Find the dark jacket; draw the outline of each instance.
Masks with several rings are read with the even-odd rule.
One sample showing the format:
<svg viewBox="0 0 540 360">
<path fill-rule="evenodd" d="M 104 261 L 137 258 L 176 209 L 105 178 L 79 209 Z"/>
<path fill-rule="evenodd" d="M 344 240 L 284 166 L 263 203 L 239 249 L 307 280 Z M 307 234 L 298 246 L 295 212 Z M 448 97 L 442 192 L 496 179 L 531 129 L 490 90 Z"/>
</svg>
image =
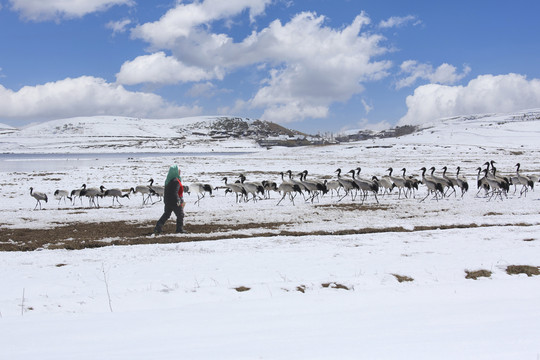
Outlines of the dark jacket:
<svg viewBox="0 0 540 360">
<path fill-rule="evenodd" d="M 183 202 L 183 187 L 181 183 L 178 179 L 174 179 L 168 183 L 165 187 L 164 192 L 164 201 L 165 205 L 173 206 L 177 204 L 181 199 Z"/>
</svg>

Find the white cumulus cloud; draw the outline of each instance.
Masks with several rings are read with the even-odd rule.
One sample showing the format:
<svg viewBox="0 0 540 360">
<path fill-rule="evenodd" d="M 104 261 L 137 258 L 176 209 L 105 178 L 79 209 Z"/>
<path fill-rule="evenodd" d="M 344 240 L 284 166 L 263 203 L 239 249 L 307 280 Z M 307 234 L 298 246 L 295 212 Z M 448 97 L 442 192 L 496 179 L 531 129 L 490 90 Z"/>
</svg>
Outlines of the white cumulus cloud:
<svg viewBox="0 0 540 360">
<path fill-rule="evenodd" d="M 121 85 L 108 83 L 104 79 L 88 76 L 76 78 L 68 78 L 58 81 L 35 86 L 26 86 L 17 91 L 10 90 L 0 85 L 0 118 L 7 119 L 32 120 L 44 120 L 75 116 L 114 115 L 157 118 L 190 116 L 200 113 L 201 109 L 174 105 L 167 102 L 159 96 L 149 93 L 128 91 Z"/>
<path fill-rule="evenodd" d="M 111 6 L 124 5 L 132 6 L 135 4 L 134 0 L 9 0 L 12 10 L 20 13 L 23 18 L 34 21 L 38 21 L 57 20 L 63 18 L 79 18 L 91 13 L 108 10 Z"/>
<path fill-rule="evenodd" d="M 413 85 L 418 79 L 428 80 L 432 83 L 450 85 L 454 84 L 468 75 L 471 70 L 469 66 L 465 65 L 462 72 L 460 74 L 455 66 L 445 63 L 434 69 L 432 65 L 420 63 L 414 60 L 409 60 L 401 63 L 400 70 L 401 74 L 406 74 L 407 76 L 401 79 L 396 82 L 396 88 L 399 89 Z"/>
<path fill-rule="evenodd" d="M 277 20 L 250 40 L 261 46 L 261 52 L 275 61 L 282 60 L 280 66 L 272 68 L 262 86 L 250 101 L 252 107 L 265 107 L 263 118 L 279 122 L 299 121 L 308 118 L 322 118 L 327 116 L 331 104 L 335 102 L 345 102 L 353 95 L 363 91 L 362 82 L 380 79 L 388 75 L 387 71 L 391 65 L 388 61 L 372 61 L 373 57 L 387 51 L 378 44 L 384 39 L 380 35 L 362 32 L 363 27 L 371 21 L 365 14 L 358 15 L 350 25 L 337 30 L 324 26 L 324 17 L 309 13 L 300 13 L 284 26 Z"/>
<path fill-rule="evenodd" d="M 230 10 L 224 5 L 210 11 L 209 5 L 214 1 L 207 0 L 202 2 L 185 5 L 181 4 L 163 16 L 159 21 L 142 25 L 133 31 L 132 35 L 148 41 L 153 48 L 162 48 L 172 52 L 169 57 L 163 52 L 142 56 L 125 63 L 117 76 L 117 81 L 124 84 L 149 83 L 167 83 L 221 79 L 237 69 L 252 67 L 264 80 L 251 98 L 240 103 L 249 108 L 262 108 L 264 118 L 278 122 L 296 121 L 311 117 L 319 118 L 327 116 L 331 104 L 335 102 L 345 102 L 353 95 L 363 91 L 362 82 L 377 80 L 386 77 L 391 66 L 390 61 L 372 59 L 389 51 L 380 44 L 385 39 L 381 35 L 365 30 L 371 21 L 363 12 L 351 22 L 336 29 L 325 25 L 326 17 L 310 12 L 299 13 L 286 23 L 274 19 L 267 27 L 252 33 L 237 43 L 228 35 L 208 32 L 211 26 L 195 26 L 204 23 L 209 25 L 212 20 L 237 14 L 246 9 L 257 14 L 264 10 L 268 1 L 233 1 Z"/>
<path fill-rule="evenodd" d="M 178 2 L 174 8 L 170 10 L 157 21 L 140 25 L 133 29 L 132 34 L 133 37 L 143 39 L 157 48 L 171 48 L 179 38 L 190 36 L 194 30 L 201 25 L 210 23 L 217 20 L 228 19 L 248 9 L 252 22 L 256 16 L 263 13 L 266 7 L 272 0 L 205 0 L 186 4 Z"/>
<path fill-rule="evenodd" d="M 125 62 L 116 76 L 118 83 L 129 85 L 144 83 L 175 84 L 175 83 L 199 81 L 222 77 L 218 70 L 214 71 L 207 71 L 199 67 L 186 65 L 172 56 L 168 56 L 163 52 L 158 52 L 153 54 L 140 56 L 131 61 Z"/>
<path fill-rule="evenodd" d="M 416 88 L 413 94 L 407 97 L 406 102 L 408 109 L 407 114 L 399 120 L 398 125 L 417 125 L 436 120 L 440 118 L 461 115 L 481 113 L 504 112 L 512 112 L 540 106 L 540 79 L 533 79 L 529 80 L 523 75 L 511 73 L 504 75 L 482 75 L 472 80 L 465 86 L 452 86 L 433 84 L 424 85 Z"/>
</svg>

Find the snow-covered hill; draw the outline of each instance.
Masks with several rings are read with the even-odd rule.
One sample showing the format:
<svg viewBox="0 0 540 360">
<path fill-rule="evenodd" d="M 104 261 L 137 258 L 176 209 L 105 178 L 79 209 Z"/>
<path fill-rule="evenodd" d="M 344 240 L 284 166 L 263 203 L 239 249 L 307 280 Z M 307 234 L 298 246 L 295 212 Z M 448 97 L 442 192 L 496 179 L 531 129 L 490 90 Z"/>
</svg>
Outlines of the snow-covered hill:
<svg viewBox="0 0 540 360">
<path fill-rule="evenodd" d="M 256 141 L 263 139 L 304 136 L 299 133 L 269 122 L 244 118 L 220 116 L 193 117 L 177 119 L 144 119 L 110 116 L 97 116 L 93 117 L 83 117 L 55 120 L 36 124 L 17 130 L 12 128 L 4 133 L 0 133 L 0 152 L 9 153 L 28 153 L 101 152 L 124 151 L 122 152 L 141 151 L 173 152 L 182 151 L 232 151 L 240 149 L 253 151 L 261 148 Z"/>
<path fill-rule="evenodd" d="M 177 119 L 144 119 L 110 116 L 94 116 L 49 121 L 18 129 L 0 124 L 0 153 L 40 153 L 125 152 L 205 152 L 256 151 L 265 149 L 267 145 L 285 144 L 287 140 L 296 144 L 314 144 L 323 140 L 285 128 L 273 123 L 245 118 L 220 116 L 193 117 Z M 540 108 L 507 114 L 480 114 L 441 119 L 425 124 L 413 133 L 400 136 L 400 128 L 392 129 L 381 132 L 360 132 L 356 135 L 348 133 L 348 140 L 366 139 L 366 143 L 386 144 L 390 143 L 413 144 L 468 145 L 479 145 L 487 141 L 493 146 L 531 147 L 536 145 L 540 136 Z M 309 141 L 301 142 L 305 137 Z"/>
<path fill-rule="evenodd" d="M 392 142 L 405 143 L 417 143 L 428 144 L 433 143 L 451 145 L 478 145 L 485 144 L 493 146 L 521 146 L 525 147 L 538 146 L 540 135 L 540 109 L 508 114 L 493 114 L 473 115 L 447 118 L 424 124 L 420 130 L 412 134 L 391 140 Z"/>
<path fill-rule="evenodd" d="M 1 123 L 0 124 L 0 135 L 4 134 L 8 134 L 12 133 L 16 131 L 16 129 L 11 126 Z"/>
</svg>

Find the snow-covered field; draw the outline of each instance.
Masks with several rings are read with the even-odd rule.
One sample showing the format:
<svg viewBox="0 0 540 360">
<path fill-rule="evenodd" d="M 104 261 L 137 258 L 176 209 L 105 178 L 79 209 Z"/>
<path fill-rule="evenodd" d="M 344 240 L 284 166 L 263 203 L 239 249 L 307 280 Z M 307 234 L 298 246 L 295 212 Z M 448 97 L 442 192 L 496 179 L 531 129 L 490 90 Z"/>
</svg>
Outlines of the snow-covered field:
<svg viewBox="0 0 540 360">
<path fill-rule="evenodd" d="M 270 199 L 237 204 L 233 195 L 218 190 L 195 206 L 196 195 L 186 195 L 186 235 L 165 234 L 168 244 L 109 246 L 74 251 L 43 249 L 26 252 L 0 252 L 0 346 L 2 359 L 404 359 L 536 359 L 540 358 L 540 276 L 508 275 L 509 265 L 540 266 L 540 192 L 537 188 L 521 198 L 512 186 L 505 200 L 476 197 L 476 168 L 493 159 L 500 174 L 513 174 L 519 161 L 523 175 L 540 175 L 540 121 L 534 111 L 524 117 L 500 115 L 470 119 L 450 119 L 420 133 L 398 138 L 319 147 L 263 150 L 243 149 L 250 153 L 117 158 L 57 166 L 57 161 L 27 160 L 23 171 L 0 170 L 0 232 L 23 231 L 36 235 L 39 229 L 71 228 L 75 237 L 82 224 L 90 223 L 105 229 L 104 244 L 119 242 L 125 234 L 107 224 L 130 223 L 140 234 L 130 239 L 160 240 L 146 235 L 162 213 L 162 203 L 143 206 L 140 194 L 121 200 L 123 206 L 111 206 L 111 199 L 102 199 L 100 208 L 59 203 L 52 196 L 55 189 L 75 189 L 83 185 L 128 188 L 152 179 L 162 183 L 170 164 L 179 163 L 185 183 L 200 181 L 221 187 L 224 175 L 234 181 L 241 172 L 250 180 L 281 181 L 279 172 L 309 170 L 309 178 L 336 179 L 335 170 L 361 167 L 364 177 L 385 175 L 388 167 L 419 175 L 419 168 L 435 166 L 440 176 L 443 165 L 453 174 L 459 165 L 472 188 L 462 197 L 452 195 L 440 201 L 419 202 L 427 192 L 423 185 L 414 198 L 398 199 L 397 190 L 390 196 L 379 196 L 379 205 L 371 195 L 365 202 L 327 195 L 312 204 L 297 197 L 294 205 L 286 199 L 277 207 L 278 193 Z M 36 203 L 29 193 L 29 186 L 50 196 L 42 211 L 33 209 Z M 487 270 L 491 276 L 467 279 L 467 272 Z M 197 230 L 212 225 L 216 230 L 211 234 Z M 9 245 L 9 235 L 0 235 L 1 245 Z"/>
</svg>

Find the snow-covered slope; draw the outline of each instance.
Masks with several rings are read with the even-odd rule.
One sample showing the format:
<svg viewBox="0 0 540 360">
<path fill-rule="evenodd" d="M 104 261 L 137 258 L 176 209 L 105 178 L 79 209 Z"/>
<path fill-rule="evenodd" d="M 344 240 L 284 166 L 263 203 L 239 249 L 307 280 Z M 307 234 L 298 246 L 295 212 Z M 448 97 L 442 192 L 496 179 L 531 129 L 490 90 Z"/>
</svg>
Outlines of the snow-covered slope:
<svg viewBox="0 0 540 360">
<path fill-rule="evenodd" d="M 526 147 L 537 146 L 540 138 L 540 109 L 508 114 L 493 114 L 473 115 L 447 118 L 424 124 L 418 132 L 395 139 L 390 139 L 386 141 L 401 143 L 417 143 L 426 144 L 435 143 L 443 145 L 478 145 L 485 144 L 495 146 L 522 146 Z"/>
<path fill-rule="evenodd" d="M 55 120 L 33 125 L 19 129 L 0 124 L 0 153 L 40 153 L 125 152 L 196 152 L 219 151 L 255 151 L 263 149 L 256 140 L 293 136 L 295 132 L 264 121 L 236 117 L 214 116 L 205 116 L 176 119 L 143 119 L 113 116 L 96 116 Z M 527 147 L 535 146 L 540 136 L 540 108 L 509 114 L 480 114 L 441 119 L 423 125 L 417 132 L 399 137 L 365 139 L 365 143 L 374 143 L 429 144 L 434 142 L 441 145 L 478 145 L 487 142 L 491 145 Z M 386 131 L 382 136 L 387 136 L 393 131 Z"/>
<path fill-rule="evenodd" d="M 9 153 L 49 153 L 68 152 L 157 151 L 161 152 L 194 151 L 225 151 L 243 149 L 261 149 L 254 140 L 264 137 L 294 133 L 276 125 L 264 121 L 233 117 L 217 116 L 194 117 L 175 119 L 144 119 L 110 116 L 96 116 L 94 117 L 81 117 L 49 121 L 25 127 L 16 132 L 11 131 L 0 136 L 0 152 Z"/>
<path fill-rule="evenodd" d="M 10 134 L 16 131 L 16 130 L 18 130 L 13 127 L 2 123 L 0 123 L 0 135 L 5 134 Z"/>
</svg>

